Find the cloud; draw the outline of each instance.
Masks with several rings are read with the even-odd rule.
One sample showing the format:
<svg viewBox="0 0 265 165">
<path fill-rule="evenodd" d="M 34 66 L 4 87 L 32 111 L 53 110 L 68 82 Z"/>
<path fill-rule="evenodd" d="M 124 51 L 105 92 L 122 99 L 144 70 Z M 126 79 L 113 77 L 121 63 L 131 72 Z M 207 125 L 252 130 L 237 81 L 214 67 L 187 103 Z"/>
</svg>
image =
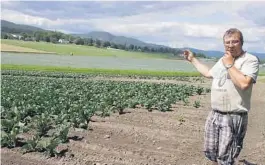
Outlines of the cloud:
<svg viewBox="0 0 265 165">
<path fill-rule="evenodd" d="M 65 1 L 53 2 L 47 1 L 45 2 L 2 2 L 2 18 L 12 22 L 37 26 L 45 29 L 56 30 L 63 30 L 64 32 L 79 33 L 86 33 L 95 30 L 107 31 L 116 35 L 122 35 L 132 37 L 151 43 L 163 44 L 174 47 L 192 47 L 202 49 L 210 49 L 223 50 L 222 39 L 223 34 L 228 28 L 235 27 L 239 28 L 243 32 L 245 39 L 245 45 L 248 49 L 265 52 L 264 48 L 265 36 L 265 15 L 263 11 L 265 3 L 261 2 L 171 2 L 149 2 L 131 2 L 124 2 L 118 1 L 114 2 L 96 1 L 84 2 L 86 1 L 74 2 Z"/>
<path fill-rule="evenodd" d="M 245 8 L 240 10 L 239 11 L 238 13 L 243 17 L 246 19 L 251 21 L 258 25 L 263 26 L 265 26 L 265 11 L 264 13 L 265 2 L 254 2 L 256 3 L 251 3 L 247 5 L 249 6 Z"/>
</svg>

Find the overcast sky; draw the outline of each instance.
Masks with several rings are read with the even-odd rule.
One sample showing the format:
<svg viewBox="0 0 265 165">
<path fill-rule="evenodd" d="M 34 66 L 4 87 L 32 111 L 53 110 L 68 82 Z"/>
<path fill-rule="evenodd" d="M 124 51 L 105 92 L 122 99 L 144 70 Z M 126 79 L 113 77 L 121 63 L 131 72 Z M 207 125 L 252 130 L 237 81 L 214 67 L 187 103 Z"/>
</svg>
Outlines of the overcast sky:
<svg viewBox="0 0 265 165">
<path fill-rule="evenodd" d="M 170 1 L 166 2 L 162 1 L 118 1 L 114 2 L 106 1 L 81 1 L 77 2 L 63 1 L 38 1 L 34 2 L 26 1 L 22 2 L 10 1 L 1 1 L 1 18 L 15 23 L 31 25 L 45 29 L 61 31 L 65 33 L 87 33 L 91 31 L 104 31 L 109 32 L 115 35 L 121 35 L 138 39 L 150 43 L 155 43 L 178 48 L 185 47 L 191 47 L 206 50 L 218 50 L 223 51 L 222 37 L 224 32 L 231 27 L 236 27 L 242 31 L 245 39 L 244 49 L 250 51 L 261 52 L 265 53 L 265 1 L 247 2 L 243 2 L 235 1 L 231 2 L 225 1 L 209 2 L 192 2 Z"/>
</svg>

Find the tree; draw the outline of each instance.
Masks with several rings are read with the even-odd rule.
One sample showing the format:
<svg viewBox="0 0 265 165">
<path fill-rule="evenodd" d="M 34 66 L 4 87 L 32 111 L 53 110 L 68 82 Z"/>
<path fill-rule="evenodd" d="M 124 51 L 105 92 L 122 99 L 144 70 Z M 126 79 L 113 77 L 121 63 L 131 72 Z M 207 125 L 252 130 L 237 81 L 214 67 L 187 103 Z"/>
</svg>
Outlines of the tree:
<svg viewBox="0 0 265 165">
<path fill-rule="evenodd" d="M 144 46 L 143 50 L 144 52 L 148 52 L 149 50 L 150 49 L 146 46 Z"/>
<path fill-rule="evenodd" d="M 8 39 L 8 35 L 6 34 L 4 34 L 3 37 L 4 39 Z"/>
<path fill-rule="evenodd" d="M 50 38 L 50 42 L 55 43 L 59 42 L 58 41 L 57 38 L 51 36 Z"/>
<path fill-rule="evenodd" d="M 205 55 L 202 53 L 197 53 L 196 56 L 199 57 L 203 58 L 207 58 L 206 55 Z"/>
<path fill-rule="evenodd" d="M 125 45 L 121 44 L 116 45 L 118 46 L 118 49 L 125 50 Z"/>
<path fill-rule="evenodd" d="M 101 43 L 101 41 L 97 39 L 95 44 L 97 44 L 94 46 L 99 47 L 100 47 Z"/>
<path fill-rule="evenodd" d="M 44 39 L 46 42 L 50 42 L 50 38 L 47 34 L 44 38 Z"/>
<path fill-rule="evenodd" d="M 103 41 L 103 47 L 107 47 L 111 45 L 109 41 L 105 41 L 104 43 Z"/>
<path fill-rule="evenodd" d="M 132 44 L 129 45 L 129 50 L 134 50 L 134 47 L 136 47 Z"/>
<path fill-rule="evenodd" d="M 26 39 L 28 36 L 28 34 L 24 32 L 22 34 L 21 32 L 21 36 L 24 38 L 22 39 Z"/>
<path fill-rule="evenodd" d="M 88 46 L 93 46 L 93 42 L 94 42 L 92 38 L 89 38 L 88 41 Z"/>
<path fill-rule="evenodd" d="M 78 39 L 74 40 L 74 43 L 77 45 L 84 45 L 84 39 L 80 38 L 76 38 Z"/>
<path fill-rule="evenodd" d="M 135 49 L 138 51 L 142 51 L 143 48 L 140 46 L 137 47 L 137 45 Z"/>
<path fill-rule="evenodd" d="M 40 40 L 40 34 L 38 33 L 34 35 L 36 43 L 37 42 L 41 41 Z"/>
<path fill-rule="evenodd" d="M 118 48 L 117 44 L 113 43 L 111 43 L 111 48 L 118 49 Z"/>
</svg>

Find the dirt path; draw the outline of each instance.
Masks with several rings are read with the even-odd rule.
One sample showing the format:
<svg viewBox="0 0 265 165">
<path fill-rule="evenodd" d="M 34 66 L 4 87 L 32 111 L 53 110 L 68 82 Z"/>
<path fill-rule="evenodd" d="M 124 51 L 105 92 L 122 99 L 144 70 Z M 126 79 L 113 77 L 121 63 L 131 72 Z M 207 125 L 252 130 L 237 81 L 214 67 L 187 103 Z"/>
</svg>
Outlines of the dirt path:
<svg viewBox="0 0 265 165">
<path fill-rule="evenodd" d="M 123 115 L 114 114 L 107 118 L 94 118 L 95 122 L 90 122 L 90 131 L 85 131 L 75 130 L 71 131 L 70 136 L 77 136 L 81 138 L 80 140 L 71 140 L 66 144 L 69 148 L 69 151 L 64 158 L 54 158 L 46 159 L 41 153 L 30 153 L 23 155 L 15 149 L 9 150 L 5 148 L 1 149 L 2 163 L 6 165 L 13 165 L 17 164 L 28 165 L 35 165 L 39 164 L 50 165 L 54 164 L 63 165 L 105 165 L 170 165 L 207 165 L 208 161 L 206 160 L 202 151 L 203 143 L 204 125 L 206 117 L 210 109 L 210 94 L 195 98 L 201 100 L 202 107 L 197 109 L 191 106 L 175 105 L 173 112 L 159 112 L 157 111 L 149 112 L 143 109 L 127 109 L 127 113 Z M 265 83 L 258 82 L 254 87 L 252 101 L 252 109 L 249 115 L 249 122 L 248 131 L 245 139 L 244 148 L 240 156 L 240 160 L 245 160 L 248 162 L 260 165 L 265 165 L 265 111 L 264 107 L 265 103 Z"/>
</svg>

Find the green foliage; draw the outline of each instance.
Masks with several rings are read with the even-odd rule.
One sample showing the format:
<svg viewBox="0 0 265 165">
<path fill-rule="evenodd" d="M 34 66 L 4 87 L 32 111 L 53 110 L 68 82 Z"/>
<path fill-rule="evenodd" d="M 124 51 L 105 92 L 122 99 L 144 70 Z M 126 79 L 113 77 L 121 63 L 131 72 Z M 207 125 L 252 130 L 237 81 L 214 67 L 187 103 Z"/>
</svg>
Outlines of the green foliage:
<svg viewBox="0 0 265 165">
<path fill-rule="evenodd" d="M 185 98 L 183 101 L 184 102 L 184 106 L 188 106 L 189 104 L 189 100 Z"/>
<path fill-rule="evenodd" d="M 17 146 L 17 135 L 20 133 L 27 132 L 28 130 L 24 123 L 22 123 L 23 119 L 20 117 L 22 116 L 20 112 L 17 108 L 18 107 L 12 107 L 14 106 L 10 105 L 10 109 L 5 107 L 1 107 L 1 146 L 4 147 L 12 148 Z M 9 98 L 6 99 L 9 100 Z"/>
<path fill-rule="evenodd" d="M 211 92 L 211 89 L 210 88 L 206 88 L 205 91 L 207 93 Z"/>
<path fill-rule="evenodd" d="M 195 108 L 199 108 L 201 105 L 200 101 L 195 101 L 193 105 Z"/>
<path fill-rule="evenodd" d="M 54 136 L 59 139 L 61 143 L 65 143 L 68 142 L 68 135 L 70 127 L 70 125 L 62 125 L 58 131 L 56 132 L 55 132 Z"/>
<path fill-rule="evenodd" d="M 11 148 L 16 147 L 17 141 L 17 136 L 19 133 L 19 129 L 14 127 L 10 132 L 11 133 L 6 133 L 5 131 L 1 131 L 1 147 L 6 147 Z"/>
<path fill-rule="evenodd" d="M 8 75 L 19 76 L 23 75 L 40 77 L 44 77 L 67 78 L 88 78 L 92 76 L 114 76 L 116 77 L 125 76 L 133 78 L 146 79 L 173 79 L 181 81 L 187 81 L 191 82 L 188 78 L 201 75 L 197 72 L 167 71 L 162 71 L 140 70 L 128 70 L 110 69 L 88 68 L 82 68 L 60 67 L 49 66 L 27 65 L 17 65 L 7 64 L 3 64 L 1 65 L 2 71 L 1 75 Z"/>
<path fill-rule="evenodd" d="M 196 94 L 201 95 L 203 93 L 204 89 L 203 87 L 197 87 L 196 90 Z"/>
<path fill-rule="evenodd" d="M 48 131 L 52 128 L 52 124 L 51 120 L 50 115 L 48 112 L 44 112 L 39 115 L 34 116 L 34 121 L 33 126 L 35 129 L 37 133 L 37 135 L 41 137 L 47 135 Z"/>
<path fill-rule="evenodd" d="M 36 147 L 39 152 L 44 152 L 47 156 L 52 157 L 59 155 L 59 153 L 56 149 L 60 143 L 60 139 L 56 138 L 50 138 L 48 139 L 44 139 L 46 140 L 39 141 Z"/>
<path fill-rule="evenodd" d="M 194 53 L 196 57 L 205 58 L 209 58 L 207 56 L 202 53 L 195 53 L 194 51 Z"/>
<path fill-rule="evenodd" d="M 68 140 L 68 135 L 70 127 L 88 129 L 88 125 L 91 120 L 92 116 L 97 115 L 104 117 L 116 112 L 123 114 L 125 108 L 134 108 L 141 106 L 145 108 L 149 111 L 156 110 L 163 111 L 171 111 L 171 105 L 181 100 L 188 102 L 188 97 L 198 93 L 205 88 L 192 85 L 164 84 L 140 82 L 123 82 L 104 80 L 105 81 L 96 80 L 98 81 L 91 80 L 81 81 L 85 75 L 70 74 L 68 75 L 63 73 L 58 74 L 47 72 L 43 73 L 35 72 L 25 73 L 27 72 L 7 72 L 2 75 L 1 104 L 2 102 L 1 113 L 1 147 L 17 147 L 19 134 L 29 131 L 34 136 L 30 139 L 24 139 L 25 144 L 22 148 L 24 152 L 44 152 L 49 156 L 56 156 L 60 154 L 55 148 L 61 143 L 66 143 Z M 195 103 L 197 107 L 201 103 Z M 74 78 L 64 78 L 69 76 Z"/>
<path fill-rule="evenodd" d="M 25 145 L 22 146 L 22 149 L 23 153 L 32 152 L 40 150 L 39 148 L 38 150 L 38 145 L 40 140 L 41 140 L 40 136 L 37 134 L 31 139 L 27 140 Z"/>
</svg>

